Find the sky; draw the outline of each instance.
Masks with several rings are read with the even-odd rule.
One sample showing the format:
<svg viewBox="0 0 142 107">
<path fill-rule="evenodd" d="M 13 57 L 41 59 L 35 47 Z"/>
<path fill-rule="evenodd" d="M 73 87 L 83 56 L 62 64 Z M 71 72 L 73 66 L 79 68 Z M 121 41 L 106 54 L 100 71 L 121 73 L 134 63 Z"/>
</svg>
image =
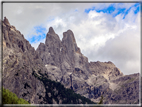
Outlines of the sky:
<svg viewBox="0 0 142 107">
<path fill-rule="evenodd" d="M 63 32 L 65 32 L 69 29 L 73 31 L 77 44 L 84 56 L 88 57 L 89 62 L 94 62 L 98 61 L 105 62 L 112 61 L 121 71 L 125 75 L 136 73 L 140 72 L 140 54 L 141 50 L 140 49 L 141 41 L 140 34 L 141 30 L 140 3 L 116 3 L 110 2 L 112 3 L 3 3 L 3 17 L 5 16 L 9 19 L 10 24 L 15 26 L 17 30 L 19 30 L 30 43 L 36 50 L 40 42 L 45 43 L 46 34 L 51 26 L 52 26 L 54 30 L 59 36 L 61 41 L 63 37 Z"/>
</svg>

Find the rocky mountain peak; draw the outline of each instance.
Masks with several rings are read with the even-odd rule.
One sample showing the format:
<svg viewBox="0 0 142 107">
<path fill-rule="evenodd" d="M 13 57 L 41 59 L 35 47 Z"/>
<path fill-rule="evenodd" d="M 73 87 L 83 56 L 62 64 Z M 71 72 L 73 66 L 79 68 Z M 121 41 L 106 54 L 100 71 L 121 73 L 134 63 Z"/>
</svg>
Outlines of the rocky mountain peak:
<svg viewBox="0 0 142 107">
<path fill-rule="evenodd" d="M 63 36 L 62 43 L 67 49 L 73 51 L 71 52 L 75 52 L 81 54 L 80 48 L 78 47 L 73 33 L 71 30 L 67 30 L 67 31 L 63 33 Z"/>
<path fill-rule="evenodd" d="M 75 43 L 76 43 L 73 32 L 71 30 L 67 30 L 67 32 L 64 32 L 63 35 L 63 39 L 66 38 L 66 39 L 70 39 Z"/>
<path fill-rule="evenodd" d="M 10 25 L 10 24 L 7 18 L 5 16 L 4 18 L 4 22 L 6 25 Z"/>
<path fill-rule="evenodd" d="M 51 26 L 49 29 L 49 32 L 47 33 L 54 34 L 55 34 L 54 30 Z"/>
<path fill-rule="evenodd" d="M 45 44 L 41 43 L 40 44 L 37 49 L 36 52 L 37 50 L 37 52 L 40 56 L 42 60 L 45 65 L 48 64 L 59 66 L 60 66 L 59 60 L 60 58 L 60 54 L 61 42 L 59 37 L 54 31 L 52 27 L 50 27 L 48 32 L 46 36 L 46 39 Z"/>
<path fill-rule="evenodd" d="M 44 43 L 40 43 L 37 49 L 37 50 L 44 51 L 45 51 L 45 44 Z"/>
<path fill-rule="evenodd" d="M 10 91 L 14 93 L 20 98 L 22 98 L 30 102 L 31 103 L 39 103 L 43 101 L 44 100 L 39 99 L 38 96 L 40 90 L 45 90 L 45 88 L 40 81 L 33 76 L 33 71 L 37 71 L 35 72 L 41 71 L 42 74 L 46 69 L 43 65 L 42 61 L 37 54 L 34 49 L 31 45 L 17 29 L 13 26 L 11 26 L 6 16 L 2 24 L 3 43 L 4 47 L 3 50 L 3 71 L 2 69 L 3 77 L 3 87 L 10 90 Z M 41 95 L 45 96 L 45 92 Z M 27 86 L 28 84 L 28 88 Z"/>
<path fill-rule="evenodd" d="M 45 46 L 46 44 L 47 46 L 52 44 L 56 42 L 60 42 L 60 40 L 59 36 L 55 33 L 53 28 L 51 27 L 50 27 L 48 32 L 46 36 Z"/>
</svg>

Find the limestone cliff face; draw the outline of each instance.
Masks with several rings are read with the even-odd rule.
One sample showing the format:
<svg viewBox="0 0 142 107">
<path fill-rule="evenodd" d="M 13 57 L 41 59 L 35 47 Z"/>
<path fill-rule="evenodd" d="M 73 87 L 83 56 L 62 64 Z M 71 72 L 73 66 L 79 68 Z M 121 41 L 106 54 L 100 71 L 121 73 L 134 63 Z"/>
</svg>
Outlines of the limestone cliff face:
<svg viewBox="0 0 142 107">
<path fill-rule="evenodd" d="M 39 55 L 40 57 L 43 61 L 48 71 L 49 75 L 51 75 L 51 79 L 59 81 L 64 84 L 66 84 L 67 89 L 68 88 L 72 87 L 71 83 L 72 79 L 72 77 L 74 78 L 74 76 L 76 77 L 81 77 L 79 78 L 87 79 L 91 74 L 91 70 L 90 72 L 89 67 L 88 58 L 83 55 L 80 51 L 80 48 L 78 47 L 74 37 L 73 31 L 69 30 L 68 31 L 63 33 L 63 37 L 62 42 L 59 38 L 59 37 L 54 31 L 52 27 L 51 28 L 50 26 L 49 31 L 46 36 L 46 39 L 45 44 L 41 42 L 36 51 Z M 73 76 L 70 75 L 75 75 Z"/>
<path fill-rule="evenodd" d="M 113 63 L 109 61 L 110 62 L 102 62 L 99 61 L 95 62 L 90 62 L 89 64 L 89 68 L 92 73 L 97 76 L 98 75 L 103 75 L 109 80 L 122 76 L 123 76 L 123 74 Z"/>
<path fill-rule="evenodd" d="M 48 32 L 46 36 L 46 40 L 44 45 L 44 43 L 40 43 L 40 44 L 37 49 L 36 51 L 39 55 L 48 71 L 49 71 L 48 74 L 48 75 L 52 75 L 51 76 L 50 78 L 53 80 L 57 80 L 60 81 L 62 77 L 62 73 L 60 67 L 61 69 L 61 62 L 62 58 L 61 51 L 61 45 L 62 45 L 58 35 L 55 33 L 52 27 L 50 27 Z"/>
<path fill-rule="evenodd" d="M 105 98 L 104 99 L 104 103 L 109 104 L 113 103 L 117 104 L 121 103 L 123 104 L 125 103 L 138 103 L 139 96 L 138 95 L 139 91 L 138 90 L 139 85 L 138 78 L 139 78 L 139 74 L 137 74 L 132 80 L 129 77 L 127 81 L 121 81 L 120 77 L 121 78 L 125 78 L 125 75 L 111 62 L 110 61 L 106 62 L 99 62 L 101 61 L 93 62 L 88 63 L 88 58 L 84 56 L 81 52 L 80 48 L 77 45 L 73 32 L 69 30 L 63 33 L 63 37 L 61 42 L 58 36 L 55 32 L 52 27 L 50 27 L 48 32 L 46 38 L 45 44 L 43 43 L 40 44 L 36 51 L 39 55 L 40 57 L 43 61 L 47 70 L 48 74 L 52 80 L 58 81 L 62 83 L 66 88 L 70 88 L 74 90 L 75 92 L 80 94 L 90 99 L 95 102 L 99 102 L 101 96 L 102 94 Z M 132 89 L 136 92 L 132 95 L 136 98 L 135 100 L 134 97 L 130 100 L 128 100 L 129 95 L 126 90 L 129 88 L 128 83 L 130 83 Z M 123 90 L 121 96 L 118 94 L 120 90 L 119 89 Z M 135 86 L 136 87 L 138 88 L 134 88 L 134 84 L 134 82 L 138 83 Z M 123 88 L 122 86 L 122 84 L 127 87 Z M 126 100 L 127 99 L 127 102 L 125 101 L 123 102 L 124 98 Z M 118 82 L 113 82 L 116 80 Z M 123 96 L 124 94 L 125 91 L 125 96 Z M 119 98 L 119 101 L 115 101 L 118 100 Z M 118 93 L 116 93 L 117 90 Z"/>
<path fill-rule="evenodd" d="M 3 44 L 3 73 L 2 71 L 3 77 L 2 76 L 3 82 L 3 87 L 15 93 L 19 98 L 23 98 L 31 103 L 39 104 L 40 103 L 44 100 L 39 98 L 38 94 L 39 95 L 45 96 L 45 87 L 44 87 L 42 82 L 41 82 L 33 76 L 32 75 L 33 70 L 37 72 L 40 70 L 41 71 L 44 73 L 46 70 L 44 66 L 42 66 L 42 61 L 37 54 L 34 49 L 26 39 L 24 39 L 23 35 L 13 26 L 11 26 L 6 18 L 5 18 L 3 22 L 2 23 Z"/>
<path fill-rule="evenodd" d="M 60 63 L 61 57 L 60 59 L 61 55 L 60 52 L 61 42 L 58 35 L 56 34 L 55 33 L 52 27 L 51 28 L 50 26 L 49 31 L 46 36 L 46 39 L 45 44 L 41 43 L 40 44 L 38 48 L 37 47 L 37 51 L 41 57 L 42 60 L 45 65 L 47 64 L 52 65 L 59 67 L 60 67 Z"/>
</svg>

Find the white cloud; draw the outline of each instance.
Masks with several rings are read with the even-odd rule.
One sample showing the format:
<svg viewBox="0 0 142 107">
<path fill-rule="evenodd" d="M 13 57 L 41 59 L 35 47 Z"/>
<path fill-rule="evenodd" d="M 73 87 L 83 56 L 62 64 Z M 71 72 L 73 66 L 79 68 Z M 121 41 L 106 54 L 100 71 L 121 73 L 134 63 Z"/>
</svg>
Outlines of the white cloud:
<svg viewBox="0 0 142 107">
<path fill-rule="evenodd" d="M 128 74 L 133 73 L 140 72 L 140 32 L 139 27 L 140 29 L 140 23 L 136 23 L 138 22 L 131 24 L 133 23 L 126 23 L 124 22 L 123 24 L 124 28 L 119 30 L 116 32 L 117 36 L 116 35 L 114 39 L 110 39 L 106 42 L 105 46 L 100 48 L 96 53 L 92 54 L 88 55 L 90 56 L 92 55 L 92 59 L 96 60 L 105 61 L 111 60 L 124 74 Z M 136 16 L 139 17 L 139 16 L 140 15 Z M 96 58 L 94 57 L 97 56 Z"/>
<path fill-rule="evenodd" d="M 51 25 L 59 36 L 61 40 L 63 36 L 62 34 L 69 29 L 71 29 L 75 35 L 76 41 L 81 50 L 84 55 L 88 57 L 90 61 L 96 61 L 98 60 L 103 61 L 107 61 L 111 60 L 124 74 L 127 74 L 136 72 L 140 72 L 140 67 L 139 63 L 140 59 L 140 14 L 134 15 L 133 12 L 133 7 L 124 20 L 123 19 L 123 15 L 119 14 L 114 18 L 111 14 L 107 14 L 102 12 L 98 13 L 95 11 L 90 11 L 89 14 L 85 13 L 84 10 L 91 7 L 95 6 L 97 9 L 107 7 L 111 4 L 106 4 L 102 3 L 101 5 L 97 3 L 86 3 L 82 4 L 74 3 L 70 4 L 64 3 L 65 4 L 57 3 L 52 3 L 48 4 L 20 4 L 19 7 L 15 4 L 11 5 L 12 4 L 6 4 L 4 8 L 4 16 L 7 16 L 11 24 L 12 24 L 25 35 L 26 38 L 28 38 L 27 36 L 34 33 L 34 29 L 32 32 L 33 27 L 38 25 L 42 25 L 46 28 L 48 33 L 49 28 Z M 128 9 L 132 4 L 127 4 L 122 5 L 116 4 L 115 7 L 124 7 Z M 40 42 L 31 44 L 36 48 Z M 43 38 L 42 42 L 46 41 Z M 134 64 L 137 66 L 132 66 Z"/>
</svg>

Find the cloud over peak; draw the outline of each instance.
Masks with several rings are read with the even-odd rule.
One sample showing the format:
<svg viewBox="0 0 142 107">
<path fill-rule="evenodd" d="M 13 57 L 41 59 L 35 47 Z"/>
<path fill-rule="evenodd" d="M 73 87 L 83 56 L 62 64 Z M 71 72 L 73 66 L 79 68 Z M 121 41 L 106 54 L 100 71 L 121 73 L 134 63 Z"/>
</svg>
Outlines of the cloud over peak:
<svg viewBox="0 0 142 107">
<path fill-rule="evenodd" d="M 18 4 L 14 3 L 10 4 L 6 3 L 4 6 L 4 14 L 14 26 L 24 34 L 25 38 L 29 40 L 32 45 L 36 48 L 40 42 L 44 42 L 46 34 L 48 31 L 50 26 L 52 26 L 55 32 L 55 33 L 59 35 L 60 39 L 62 39 L 64 31 L 71 29 L 75 35 L 76 41 L 81 50 L 84 55 L 88 57 L 89 61 L 112 61 L 124 74 L 128 74 L 138 72 L 140 72 L 140 3 L 42 3 L 26 3 Z M 132 65 L 135 64 L 135 66 Z"/>
</svg>

